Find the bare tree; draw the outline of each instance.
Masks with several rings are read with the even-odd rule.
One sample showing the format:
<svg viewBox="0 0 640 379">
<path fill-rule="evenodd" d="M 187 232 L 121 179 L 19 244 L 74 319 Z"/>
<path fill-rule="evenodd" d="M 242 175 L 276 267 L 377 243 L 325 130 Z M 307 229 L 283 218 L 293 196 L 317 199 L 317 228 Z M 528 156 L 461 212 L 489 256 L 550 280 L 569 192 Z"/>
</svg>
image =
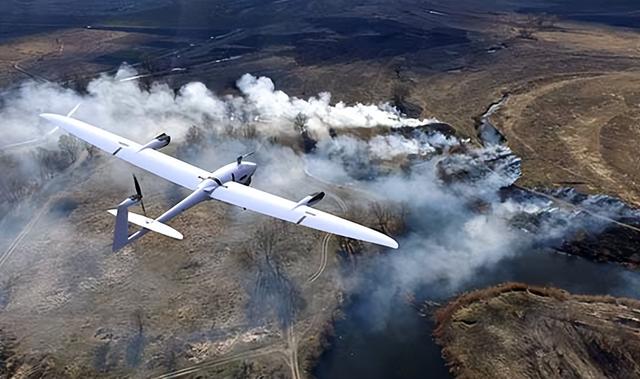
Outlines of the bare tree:
<svg viewBox="0 0 640 379">
<path fill-rule="evenodd" d="M 406 227 L 405 220 L 407 212 L 406 206 L 402 203 L 390 203 L 374 202 L 370 209 L 381 231 L 387 234 L 397 234 L 403 231 Z"/>
<path fill-rule="evenodd" d="M 79 93 L 84 94 L 88 93 L 87 90 L 88 85 L 91 80 L 91 76 L 84 75 L 78 72 L 73 72 L 68 78 L 65 84 L 65 86 Z"/>
<path fill-rule="evenodd" d="M 88 143 L 84 143 L 84 147 L 87 152 L 89 159 L 90 159 L 94 158 L 99 151 L 94 145 Z"/>
<path fill-rule="evenodd" d="M 299 309 L 304 306 L 304 300 L 301 296 L 298 289 L 288 276 L 283 268 L 286 258 L 287 247 L 284 243 L 287 235 L 285 222 L 280 221 L 274 221 L 263 224 L 255 233 L 253 240 L 254 247 L 252 252 L 248 252 L 241 259 L 248 262 L 256 271 L 256 278 L 252 285 L 250 293 L 250 299 L 247 305 L 249 312 L 249 319 L 259 320 L 268 315 L 273 315 L 282 327 L 292 324 Z"/>
<path fill-rule="evenodd" d="M 286 234 L 284 222 L 275 220 L 260 225 L 253 235 L 251 246 L 237 254 L 240 262 L 243 267 L 259 269 L 279 263 L 280 253 L 281 248 L 280 244 Z"/>
<path fill-rule="evenodd" d="M 363 252 L 364 248 L 364 244 L 360 241 L 339 236 L 337 236 L 338 243 L 340 247 L 339 253 L 341 257 L 349 260 L 352 264 L 356 264 L 354 258 L 358 255 Z"/>
<path fill-rule="evenodd" d="M 153 84 L 154 78 L 153 74 L 157 72 L 162 71 L 159 61 L 150 55 L 145 55 L 142 59 L 140 63 L 140 71 L 143 75 L 138 79 L 138 83 L 141 88 L 145 90 L 149 90 Z"/>
<path fill-rule="evenodd" d="M 255 124 L 251 122 L 247 121 L 242 123 L 241 125 L 236 127 L 232 124 L 228 124 L 225 128 L 225 132 L 228 136 L 249 139 L 255 139 L 257 136 L 257 129 Z"/>
<path fill-rule="evenodd" d="M 80 141 L 76 138 L 70 135 L 62 135 L 59 137 L 58 144 L 59 148 L 63 153 L 67 155 L 71 163 L 75 162 L 77 160 L 79 153 L 82 149 L 82 145 Z"/>
<path fill-rule="evenodd" d="M 197 146 L 203 143 L 204 141 L 204 134 L 200 128 L 195 125 L 192 125 L 188 130 L 186 135 L 185 138 L 185 142 L 189 145 L 193 146 Z"/>
<path fill-rule="evenodd" d="M 525 27 L 526 28 L 520 28 L 518 31 L 518 37 L 522 39 L 535 40 L 534 33 L 534 31 L 530 29 Z"/>
<path fill-rule="evenodd" d="M 35 159 L 38 163 L 40 178 L 43 179 L 48 179 L 52 177 L 55 170 L 55 166 L 52 152 L 39 146 L 33 154 Z"/>
<path fill-rule="evenodd" d="M 355 265 L 355 257 L 364 251 L 365 248 L 363 243 L 359 240 L 352 239 L 339 236 L 335 236 L 338 242 L 340 248 L 338 252 L 340 258 L 347 260 L 353 265 Z M 367 224 L 367 219 L 370 219 L 371 215 L 369 211 L 361 206 L 350 206 L 346 211 L 343 216 L 346 219 Z"/>
<path fill-rule="evenodd" d="M 3 173 L 0 177 L 0 199 L 4 202 L 8 203 L 17 201 L 19 198 L 19 193 L 16 192 L 14 182 L 15 177 L 21 177 L 19 170 L 19 162 L 12 156 L 4 155 L 0 157 L 0 165 L 3 169 Z"/>
<path fill-rule="evenodd" d="M 144 315 L 144 311 L 142 308 L 138 308 L 133 312 L 133 316 L 132 314 L 134 324 L 136 331 L 140 334 L 142 334 L 144 330 L 144 321 L 145 317 Z"/>
<path fill-rule="evenodd" d="M 10 203 L 19 201 L 24 191 L 25 183 L 21 181 L 19 176 L 13 176 L 4 178 L 0 183 L 0 189 L 2 197 L 3 202 L 7 202 Z"/>
<path fill-rule="evenodd" d="M 301 142 L 300 144 L 304 152 L 307 153 L 311 152 L 316 149 L 317 141 L 313 139 L 307 129 L 308 116 L 302 113 L 298 113 L 294 119 L 293 124 L 295 130 L 300 134 L 301 138 Z"/>
<path fill-rule="evenodd" d="M 537 15 L 534 22 L 536 26 L 540 29 L 550 29 L 555 28 L 555 25 L 558 21 L 558 17 L 559 16 L 550 14 L 544 13 Z"/>
<path fill-rule="evenodd" d="M 286 235 L 285 231 L 287 226 L 283 221 L 274 220 L 260 226 L 256 232 L 254 238 L 255 250 L 264 257 L 267 264 L 271 265 L 275 263 L 274 260 L 278 261 L 282 256 L 281 249 L 277 248 Z"/>
<path fill-rule="evenodd" d="M 392 97 L 394 104 L 400 104 L 405 101 L 406 98 L 410 95 L 410 91 L 407 85 L 403 84 L 397 84 L 393 86 L 392 91 Z"/>
<path fill-rule="evenodd" d="M 539 15 L 529 14 L 526 18 L 523 26 L 518 29 L 518 37 L 522 39 L 537 40 L 535 36 L 535 32 L 542 29 L 553 27 L 555 21 L 552 17 L 547 17 L 544 15 Z"/>
<path fill-rule="evenodd" d="M 38 147 L 33 155 L 40 169 L 40 179 L 48 179 L 53 177 L 57 173 L 67 168 L 72 162 L 69 155 L 65 152 L 61 151 L 54 151 Z"/>
<path fill-rule="evenodd" d="M 293 123 L 294 129 L 300 133 L 302 133 L 306 131 L 306 129 L 308 120 L 308 116 L 303 113 L 299 112 L 294 119 Z"/>
<path fill-rule="evenodd" d="M 255 139 L 257 136 L 257 129 L 255 124 L 251 123 L 244 124 L 240 131 L 240 136 L 247 139 Z"/>
<path fill-rule="evenodd" d="M 16 338 L 8 333 L 1 329 L 0 330 L 0 362 L 3 363 L 0 367 L 0 377 L 14 377 L 16 373 L 16 367 L 11 367 L 17 365 L 5 365 L 4 362 L 10 362 L 12 358 L 15 358 L 16 352 Z"/>
<path fill-rule="evenodd" d="M 193 124 L 188 130 L 186 134 L 184 143 L 179 145 L 177 151 L 178 156 L 181 157 L 197 155 L 202 148 L 204 147 L 206 139 L 205 132 L 199 127 Z"/>
</svg>

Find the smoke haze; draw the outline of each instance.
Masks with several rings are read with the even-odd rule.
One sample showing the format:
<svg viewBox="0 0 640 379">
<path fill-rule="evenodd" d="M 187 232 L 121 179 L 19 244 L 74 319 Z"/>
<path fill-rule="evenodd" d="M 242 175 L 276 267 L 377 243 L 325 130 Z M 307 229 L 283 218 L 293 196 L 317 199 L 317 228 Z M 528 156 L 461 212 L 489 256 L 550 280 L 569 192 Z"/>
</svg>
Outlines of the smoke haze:
<svg viewBox="0 0 640 379">
<path fill-rule="evenodd" d="M 78 104 L 82 105 L 74 116 L 129 138 L 145 140 L 162 131 L 170 131 L 173 138 L 180 141 L 190 126 L 195 125 L 218 130 L 243 127 L 248 123 L 254 124 L 261 135 L 268 136 L 296 133 L 291 123 L 298 113 L 308 116 L 308 128 L 323 137 L 329 128 L 365 128 L 384 126 L 420 125 L 429 121 L 402 118 L 398 111 L 386 104 L 372 105 L 338 103 L 332 106 L 330 94 L 324 93 L 306 100 L 295 98 L 275 89 L 271 79 L 247 74 L 240 78 L 236 85 L 242 96 L 218 96 L 201 83 L 195 82 L 185 85 L 176 92 L 165 84 L 155 83 L 147 90 L 141 88 L 136 81 L 124 80 L 137 74 L 131 67 L 123 66 L 115 76 L 104 75 L 88 83 L 86 94 L 80 94 L 52 83 L 25 82 L 18 89 L 4 95 L 5 100 L 0 112 L 0 127 L 5 133 L 5 145 L 32 138 L 50 129 L 39 120 L 38 114 L 44 112 L 65 114 Z"/>
</svg>

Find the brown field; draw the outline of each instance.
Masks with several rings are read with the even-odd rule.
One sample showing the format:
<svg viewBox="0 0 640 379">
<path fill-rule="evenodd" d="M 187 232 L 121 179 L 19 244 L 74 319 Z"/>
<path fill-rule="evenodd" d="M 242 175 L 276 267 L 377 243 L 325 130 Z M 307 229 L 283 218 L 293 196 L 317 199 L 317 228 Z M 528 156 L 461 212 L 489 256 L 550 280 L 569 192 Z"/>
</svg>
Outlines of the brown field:
<svg viewBox="0 0 640 379">
<path fill-rule="evenodd" d="M 637 300 L 618 299 L 609 297 L 573 296 L 564 291 L 552 288 L 542 288 L 514 283 L 510 283 L 462 295 L 438 311 L 436 317 L 438 325 L 434 334 L 442 348 L 452 373 L 457 378 L 493 377 L 498 378 L 533 378 L 636 377 L 640 372 L 638 361 L 640 354 L 640 323 L 638 319 L 640 304 Z"/>
</svg>

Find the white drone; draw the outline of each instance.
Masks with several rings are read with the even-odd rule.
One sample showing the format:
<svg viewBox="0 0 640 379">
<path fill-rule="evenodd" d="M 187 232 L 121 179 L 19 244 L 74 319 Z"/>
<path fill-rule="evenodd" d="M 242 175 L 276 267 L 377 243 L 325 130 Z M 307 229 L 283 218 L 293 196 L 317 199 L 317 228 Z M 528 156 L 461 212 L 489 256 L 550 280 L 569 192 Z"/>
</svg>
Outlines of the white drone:
<svg viewBox="0 0 640 379">
<path fill-rule="evenodd" d="M 165 223 L 182 212 L 203 201 L 213 199 L 218 200 L 276 218 L 326 232 L 398 249 L 398 243 L 389 236 L 311 207 L 324 198 L 324 193 L 320 192 L 309 195 L 297 202 L 292 201 L 249 187 L 251 179 L 257 168 L 256 163 L 243 160 L 250 154 L 238 157 L 237 161 L 224 166 L 213 172 L 209 172 L 157 151 L 170 143 L 170 137 L 163 133 L 144 145 L 126 139 L 71 117 L 78 107 L 66 115 L 44 113 L 40 116 L 79 138 L 103 150 L 136 166 L 193 191 L 190 195 L 154 220 L 147 217 L 142 200 L 143 196 L 138 182 L 134 175 L 136 193 L 119 204 L 117 209 L 109 210 L 116 218 L 113 246 L 113 252 L 143 236 L 150 230 L 175 239 L 182 239 L 183 235 Z M 140 203 L 145 216 L 129 212 L 127 208 Z M 128 222 L 144 228 L 128 236 Z"/>
</svg>

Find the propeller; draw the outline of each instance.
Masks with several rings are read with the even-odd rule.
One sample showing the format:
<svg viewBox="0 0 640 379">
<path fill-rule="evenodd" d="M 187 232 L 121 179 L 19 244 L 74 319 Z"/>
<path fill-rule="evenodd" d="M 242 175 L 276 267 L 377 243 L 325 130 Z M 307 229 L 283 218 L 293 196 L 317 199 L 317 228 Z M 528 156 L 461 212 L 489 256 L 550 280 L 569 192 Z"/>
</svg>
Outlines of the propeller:
<svg viewBox="0 0 640 379">
<path fill-rule="evenodd" d="M 134 182 L 135 189 L 136 191 L 136 195 L 134 195 L 134 198 L 139 201 L 144 215 L 147 216 L 143 201 L 142 200 L 143 196 L 141 188 L 139 183 L 135 175 L 133 174 L 132 174 Z"/>
<path fill-rule="evenodd" d="M 248 157 L 254 154 L 256 152 L 254 151 L 246 154 L 242 155 L 237 158 L 237 164 L 239 165 L 241 164 L 243 159 Z"/>
</svg>

